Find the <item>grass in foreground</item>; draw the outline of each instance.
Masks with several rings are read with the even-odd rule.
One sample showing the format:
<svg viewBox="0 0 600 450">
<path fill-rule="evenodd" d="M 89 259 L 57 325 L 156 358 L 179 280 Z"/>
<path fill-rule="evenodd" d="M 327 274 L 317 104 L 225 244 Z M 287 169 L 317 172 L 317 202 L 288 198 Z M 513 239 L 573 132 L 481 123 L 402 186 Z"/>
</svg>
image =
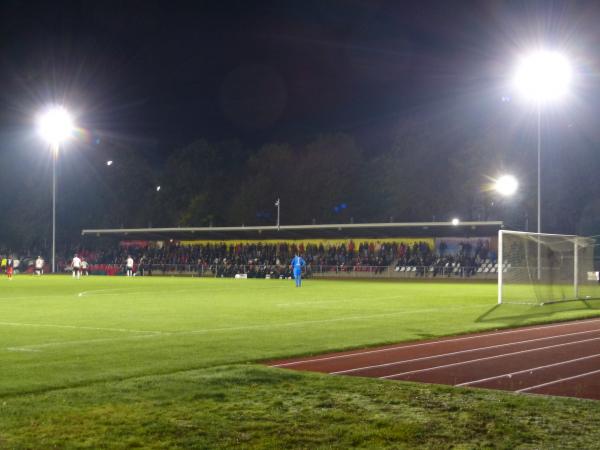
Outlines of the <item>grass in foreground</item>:
<svg viewBox="0 0 600 450">
<path fill-rule="evenodd" d="M 471 391 L 400 383 L 292 373 L 253 366 L 227 366 L 254 361 L 517 325 L 600 315 L 598 302 L 556 304 L 540 307 L 495 304 L 495 285 L 482 284 L 444 284 L 311 281 L 298 290 L 290 282 L 275 280 L 240 280 L 92 277 L 77 281 L 67 277 L 19 277 L 10 283 L 3 278 L 0 299 L 0 448 L 86 447 L 91 448 L 261 446 L 365 446 L 446 447 L 463 444 L 472 447 L 552 446 L 571 442 L 590 444 L 580 431 L 595 425 L 600 418 L 597 403 L 574 400 L 520 397 L 500 392 Z"/>
<path fill-rule="evenodd" d="M 600 402 L 516 395 L 496 391 L 455 389 L 447 387 L 292 372 L 251 365 L 219 367 L 55 391 L 4 400 L 0 407 L 1 423 L 0 448 L 171 448 L 381 448 L 386 447 L 411 449 L 482 448 L 591 449 L 600 447 Z"/>
</svg>

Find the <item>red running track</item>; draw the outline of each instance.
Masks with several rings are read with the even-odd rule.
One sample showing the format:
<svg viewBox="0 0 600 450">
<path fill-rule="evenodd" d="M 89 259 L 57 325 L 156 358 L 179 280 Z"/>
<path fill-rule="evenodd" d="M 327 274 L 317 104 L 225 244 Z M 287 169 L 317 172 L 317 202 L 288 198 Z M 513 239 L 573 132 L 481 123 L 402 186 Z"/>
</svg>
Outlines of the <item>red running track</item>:
<svg viewBox="0 0 600 450">
<path fill-rule="evenodd" d="M 486 388 L 541 394 L 576 397 L 600 400 L 600 318 L 578 321 L 483 333 L 396 345 L 289 360 L 270 362 L 270 366 L 298 370 L 315 371 L 338 375 L 347 375 Z"/>
</svg>

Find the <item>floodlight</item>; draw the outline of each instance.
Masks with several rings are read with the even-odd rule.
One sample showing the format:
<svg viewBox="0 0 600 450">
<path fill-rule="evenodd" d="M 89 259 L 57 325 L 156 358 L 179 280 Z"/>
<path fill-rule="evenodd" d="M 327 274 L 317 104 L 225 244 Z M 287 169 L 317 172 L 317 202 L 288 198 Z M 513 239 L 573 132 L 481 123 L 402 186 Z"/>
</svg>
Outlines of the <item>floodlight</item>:
<svg viewBox="0 0 600 450">
<path fill-rule="evenodd" d="M 159 192 L 161 190 L 161 186 L 160 185 L 156 187 L 156 191 Z"/>
<path fill-rule="evenodd" d="M 572 72 L 570 64 L 566 57 L 558 52 L 550 51 L 537 51 L 521 58 L 515 74 L 514 83 L 516 88 L 525 99 L 533 101 L 539 104 L 558 100 L 564 96 L 568 91 L 572 76 Z"/>
<path fill-rule="evenodd" d="M 514 176 L 510 175 L 503 175 L 496 180 L 494 184 L 494 190 L 500 194 L 504 196 L 511 196 L 517 191 L 518 187 L 518 181 Z"/>
<path fill-rule="evenodd" d="M 107 166 L 109 166 L 113 165 L 113 161 L 112 160 L 108 160 L 106 163 Z"/>
<path fill-rule="evenodd" d="M 453 218 L 451 221 L 452 225 L 456 226 L 459 225 L 460 221 L 458 218 Z"/>
<path fill-rule="evenodd" d="M 57 176 L 56 169 L 56 164 L 59 152 L 59 147 L 61 142 L 72 135 L 74 128 L 74 124 L 70 115 L 63 106 L 56 106 L 48 109 L 37 117 L 38 132 L 50 145 L 53 153 L 52 164 L 52 259 L 52 273 L 56 272 L 55 255 L 56 251 L 56 180 Z"/>
<path fill-rule="evenodd" d="M 572 76 L 572 70 L 569 62 L 565 56 L 553 51 L 537 51 L 526 56 L 521 59 L 517 68 L 514 79 L 514 86 L 525 99 L 535 102 L 537 107 L 537 232 L 541 234 L 541 144 L 542 104 L 556 101 L 567 94 Z M 541 280 L 541 247 L 538 242 L 538 280 Z"/>
<path fill-rule="evenodd" d="M 64 107 L 53 107 L 39 116 L 38 121 L 38 129 L 41 136 L 51 144 L 56 145 L 67 138 L 72 134 L 74 127 L 73 120 Z"/>
</svg>

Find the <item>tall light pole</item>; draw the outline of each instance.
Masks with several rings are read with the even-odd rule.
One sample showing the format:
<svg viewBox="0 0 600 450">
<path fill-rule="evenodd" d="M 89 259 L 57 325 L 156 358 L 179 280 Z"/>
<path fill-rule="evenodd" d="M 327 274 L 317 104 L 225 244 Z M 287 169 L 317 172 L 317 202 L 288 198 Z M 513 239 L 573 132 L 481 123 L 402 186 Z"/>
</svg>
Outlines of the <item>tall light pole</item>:
<svg viewBox="0 0 600 450">
<path fill-rule="evenodd" d="M 281 229 L 280 228 L 280 198 L 278 198 L 275 203 L 275 205 L 277 208 L 277 223 L 276 221 L 277 230 Z"/>
<path fill-rule="evenodd" d="M 53 170 L 52 179 L 52 252 L 51 257 L 52 273 L 56 273 L 55 253 L 56 255 L 56 164 L 59 153 L 60 143 L 69 137 L 72 133 L 74 128 L 73 121 L 71 117 L 64 107 L 60 106 L 56 106 L 48 109 L 38 117 L 38 130 L 41 136 L 47 141 L 51 148 L 53 161 L 52 166 Z"/>
<path fill-rule="evenodd" d="M 570 64 L 566 57 L 556 51 L 538 50 L 522 57 L 516 71 L 514 81 L 515 86 L 523 98 L 534 103 L 536 107 L 537 117 L 537 234 L 541 233 L 541 183 L 542 109 L 543 105 L 558 101 L 568 93 L 572 76 L 572 72 Z M 538 279 L 541 279 L 541 249 L 538 239 L 537 253 Z"/>
</svg>

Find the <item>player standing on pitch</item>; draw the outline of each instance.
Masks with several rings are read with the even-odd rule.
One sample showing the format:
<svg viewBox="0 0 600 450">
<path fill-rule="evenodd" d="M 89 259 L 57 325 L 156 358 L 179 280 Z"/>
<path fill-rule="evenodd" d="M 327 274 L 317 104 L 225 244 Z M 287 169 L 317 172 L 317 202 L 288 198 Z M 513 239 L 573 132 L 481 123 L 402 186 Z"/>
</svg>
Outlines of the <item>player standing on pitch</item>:
<svg viewBox="0 0 600 450">
<path fill-rule="evenodd" d="M 84 259 L 82 257 L 81 267 L 82 275 L 85 276 L 89 276 L 89 266 L 88 262 Z"/>
<path fill-rule="evenodd" d="M 301 287 L 302 283 L 302 269 L 306 264 L 305 260 L 300 256 L 297 253 L 292 260 L 290 266 L 293 272 L 296 287 Z"/>
<path fill-rule="evenodd" d="M 11 255 L 7 258 L 6 269 L 6 273 L 9 280 L 12 280 L 13 276 L 14 268 L 14 259 L 12 255 Z"/>
<path fill-rule="evenodd" d="M 81 259 L 77 256 L 79 255 L 75 254 L 72 261 L 72 274 L 73 278 L 80 279 L 81 269 Z"/>
<path fill-rule="evenodd" d="M 43 258 L 40 256 L 39 255 L 35 261 L 34 270 L 35 275 L 40 276 L 43 274 L 43 270 L 44 262 Z"/>
<path fill-rule="evenodd" d="M 128 257 L 126 261 L 126 273 L 128 277 L 133 276 L 133 273 L 134 261 L 130 254 Z"/>
</svg>

